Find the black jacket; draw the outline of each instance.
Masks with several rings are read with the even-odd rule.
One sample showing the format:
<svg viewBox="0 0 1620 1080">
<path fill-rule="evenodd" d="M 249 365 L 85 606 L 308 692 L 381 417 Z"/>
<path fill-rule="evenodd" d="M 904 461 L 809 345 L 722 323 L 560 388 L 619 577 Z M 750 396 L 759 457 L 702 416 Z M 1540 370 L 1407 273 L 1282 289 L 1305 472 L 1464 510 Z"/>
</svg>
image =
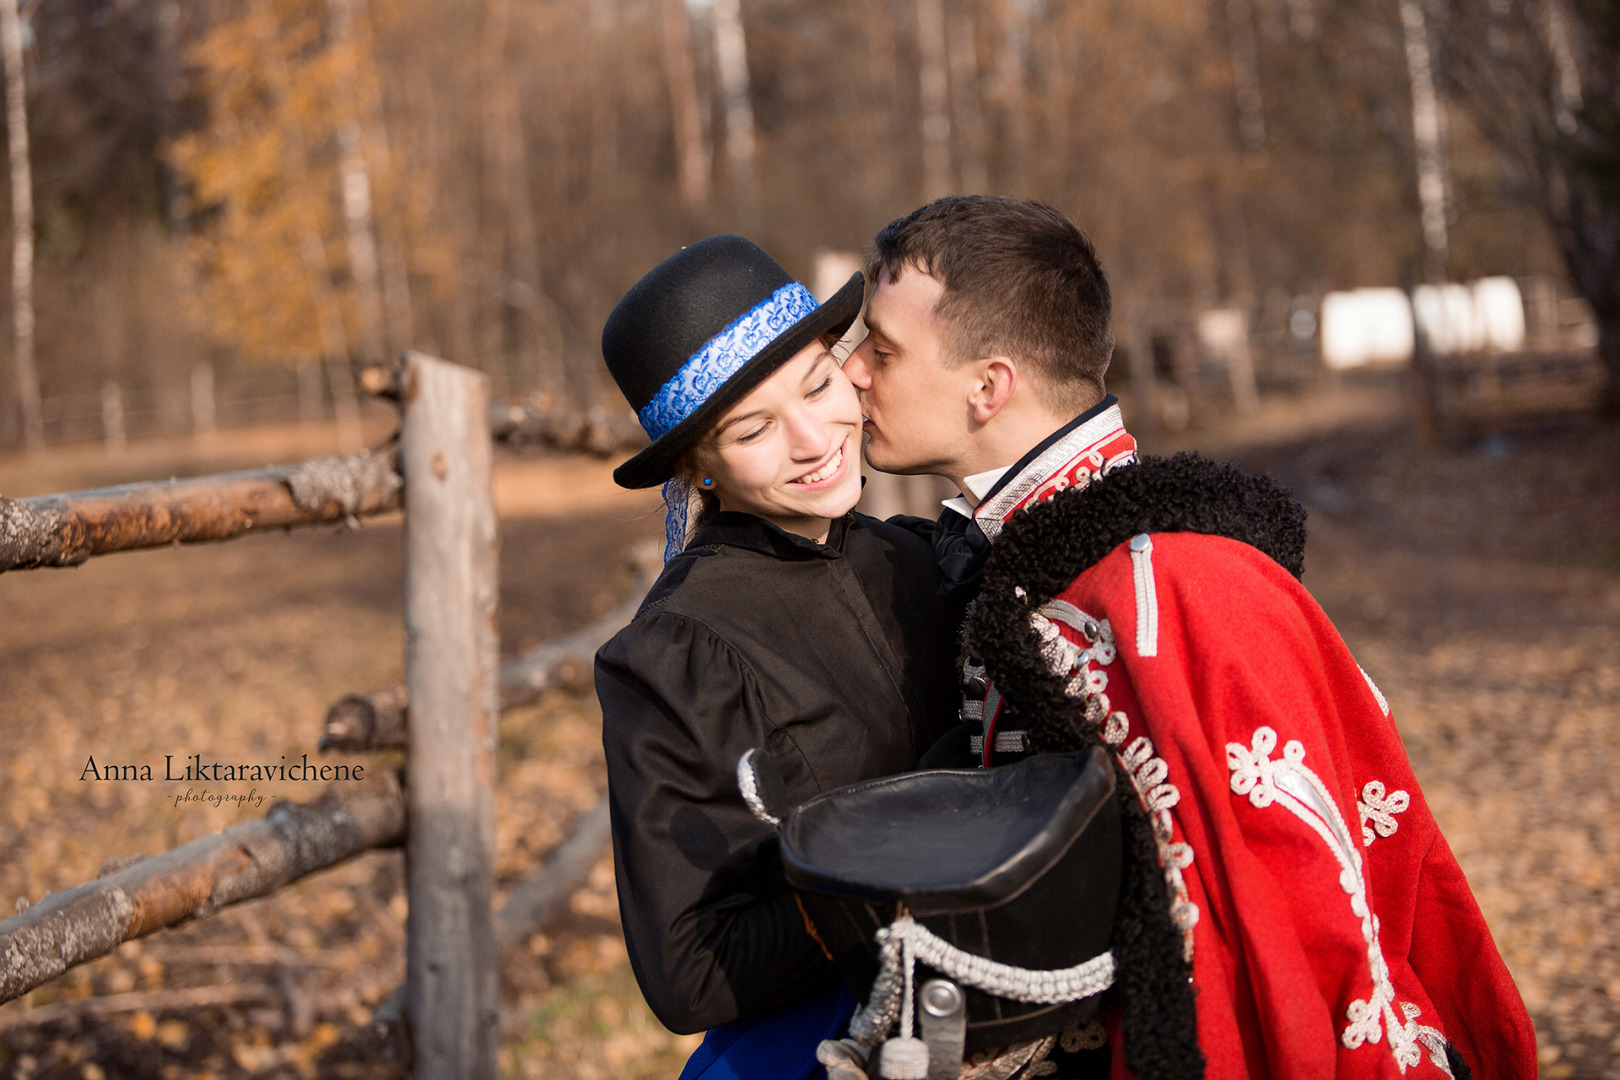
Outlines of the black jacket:
<svg viewBox="0 0 1620 1080">
<path fill-rule="evenodd" d="M 908 770 L 955 716 L 955 627 L 942 612 L 934 555 L 926 541 L 902 528 L 856 513 L 834 522 L 825 546 L 791 534 L 752 515 L 721 512 L 703 526 L 688 549 L 667 564 L 634 621 L 597 652 L 596 683 L 602 707 L 619 903 L 632 967 L 654 1013 L 673 1031 L 690 1033 L 771 1011 L 839 979 L 810 933 L 782 874 L 775 832 L 752 816 L 737 790 L 736 762 L 748 748 L 762 748 L 780 769 L 793 803 L 833 787 Z"/>
</svg>

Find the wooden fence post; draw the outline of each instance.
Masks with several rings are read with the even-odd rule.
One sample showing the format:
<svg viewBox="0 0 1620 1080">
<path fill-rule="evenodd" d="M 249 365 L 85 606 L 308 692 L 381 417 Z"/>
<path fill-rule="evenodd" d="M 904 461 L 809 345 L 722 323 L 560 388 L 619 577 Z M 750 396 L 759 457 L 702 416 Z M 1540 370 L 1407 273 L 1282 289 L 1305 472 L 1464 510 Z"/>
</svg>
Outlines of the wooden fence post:
<svg viewBox="0 0 1620 1080">
<path fill-rule="evenodd" d="M 402 387 L 401 459 L 406 501 L 406 681 L 410 704 L 406 774 L 408 828 L 407 1005 L 416 1080 L 496 1080 L 498 1039 L 498 960 L 492 908 L 494 849 L 493 783 L 496 724 L 496 527 L 492 495 L 492 453 L 488 422 L 488 380 L 483 374 L 424 355 L 408 353 Z"/>
</svg>

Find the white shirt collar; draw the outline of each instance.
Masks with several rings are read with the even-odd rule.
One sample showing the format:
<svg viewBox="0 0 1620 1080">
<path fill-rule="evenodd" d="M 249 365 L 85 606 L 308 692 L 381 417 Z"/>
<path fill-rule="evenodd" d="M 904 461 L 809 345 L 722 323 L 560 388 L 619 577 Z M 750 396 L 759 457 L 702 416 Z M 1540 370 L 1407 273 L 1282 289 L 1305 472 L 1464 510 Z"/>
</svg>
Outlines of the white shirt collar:
<svg viewBox="0 0 1620 1080">
<path fill-rule="evenodd" d="M 985 497 L 1011 466 L 1006 466 L 963 477 L 964 494 L 942 501 L 943 506 L 971 519 L 973 516 L 974 506 Z M 969 492 L 972 496 L 972 503 L 967 496 Z"/>
</svg>

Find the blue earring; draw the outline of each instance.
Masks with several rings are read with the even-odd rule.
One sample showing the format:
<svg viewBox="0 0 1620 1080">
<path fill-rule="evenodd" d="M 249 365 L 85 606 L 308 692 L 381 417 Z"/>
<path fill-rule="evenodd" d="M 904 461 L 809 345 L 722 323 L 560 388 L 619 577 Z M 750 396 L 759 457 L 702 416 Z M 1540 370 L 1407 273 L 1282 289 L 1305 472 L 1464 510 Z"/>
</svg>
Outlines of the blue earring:
<svg viewBox="0 0 1620 1080">
<path fill-rule="evenodd" d="M 712 487 L 714 481 L 709 477 L 705 477 L 702 482 L 704 487 Z"/>
</svg>

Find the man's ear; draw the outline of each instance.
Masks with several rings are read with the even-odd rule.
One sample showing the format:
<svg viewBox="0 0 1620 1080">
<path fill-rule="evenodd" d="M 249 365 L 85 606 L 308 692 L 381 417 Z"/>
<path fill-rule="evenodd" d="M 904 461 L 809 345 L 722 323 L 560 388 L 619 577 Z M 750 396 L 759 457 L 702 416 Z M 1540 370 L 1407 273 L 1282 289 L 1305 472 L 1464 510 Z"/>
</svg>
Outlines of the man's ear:
<svg viewBox="0 0 1620 1080">
<path fill-rule="evenodd" d="M 985 424 L 998 415 L 1011 399 L 1018 385 L 1019 375 L 1017 363 L 1008 357 L 998 356 L 980 360 L 979 379 L 970 392 L 969 403 L 973 420 L 978 424 Z"/>
</svg>

